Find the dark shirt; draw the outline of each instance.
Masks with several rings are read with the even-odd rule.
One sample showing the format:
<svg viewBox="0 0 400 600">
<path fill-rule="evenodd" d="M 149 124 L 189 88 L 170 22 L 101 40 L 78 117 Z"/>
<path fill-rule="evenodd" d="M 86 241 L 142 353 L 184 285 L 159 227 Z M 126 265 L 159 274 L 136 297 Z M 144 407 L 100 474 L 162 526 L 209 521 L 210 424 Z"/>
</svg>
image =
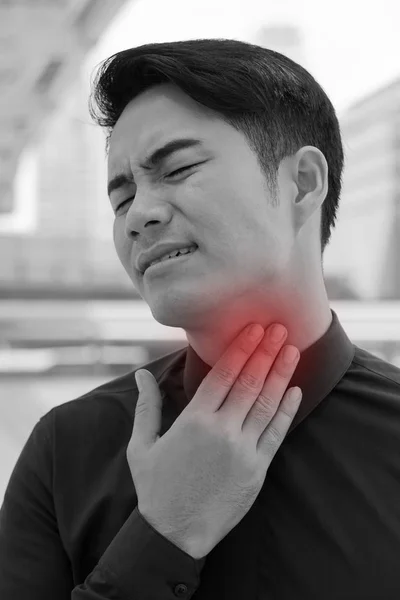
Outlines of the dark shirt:
<svg viewBox="0 0 400 600">
<path fill-rule="evenodd" d="M 177 598 L 205 600 L 400 600 L 400 369 L 351 343 L 332 309 L 333 320 L 326 334 L 304 351 L 290 384 L 304 390 L 301 405 L 286 437 L 272 461 L 257 500 L 239 524 L 205 557 L 197 561 L 155 530 L 138 511 L 137 498 L 126 457 L 138 394 L 133 371 L 113 380 L 72 401 L 57 406 L 44 415 L 35 426 L 20 455 L 9 480 L 0 514 L 0 600 L 64 600 L 68 599 L 173 600 Z M 163 394 L 162 436 L 190 401 L 210 367 L 200 360 L 191 347 L 187 346 L 143 366 L 154 374 Z"/>
</svg>

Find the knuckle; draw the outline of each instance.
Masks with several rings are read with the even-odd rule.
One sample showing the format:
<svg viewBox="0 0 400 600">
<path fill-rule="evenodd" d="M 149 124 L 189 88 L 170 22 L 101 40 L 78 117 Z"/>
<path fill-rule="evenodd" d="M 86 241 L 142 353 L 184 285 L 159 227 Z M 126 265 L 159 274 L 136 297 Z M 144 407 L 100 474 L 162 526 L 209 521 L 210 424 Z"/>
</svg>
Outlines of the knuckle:
<svg viewBox="0 0 400 600">
<path fill-rule="evenodd" d="M 297 412 L 297 408 L 292 402 L 288 401 L 288 397 L 286 396 L 281 403 L 280 408 L 281 412 L 292 420 Z"/>
<path fill-rule="evenodd" d="M 268 433 L 271 441 L 271 445 L 274 449 L 280 442 L 281 440 L 281 435 L 277 428 L 273 425 L 270 425 L 268 429 Z"/>
<path fill-rule="evenodd" d="M 269 345 L 262 345 L 259 350 L 261 354 L 268 358 L 273 360 L 277 353 L 275 348 L 275 350 Z"/>
<path fill-rule="evenodd" d="M 253 353 L 254 349 L 254 345 L 246 338 L 246 339 L 241 341 L 237 347 L 239 351 L 246 355 L 247 357 L 251 355 Z"/>
<path fill-rule="evenodd" d="M 295 346 L 291 345 L 285 345 L 281 350 L 279 357 L 279 361 L 283 367 L 286 371 L 290 371 L 294 369 L 296 366 L 299 355 L 298 349 Z M 287 350 L 294 351 L 295 351 L 297 356 L 294 360 L 292 356 L 291 356 L 289 361 L 285 360 L 285 354 Z"/>
<path fill-rule="evenodd" d="M 279 448 L 279 445 L 274 441 L 267 437 L 263 443 L 266 453 L 268 456 L 271 462 L 274 458 Z"/>
<path fill-rule="evenodd" d="M 190 435 L 197 435 L 199 431 L 208 430 L 211 426 L 210 422 L 209 415 L 202 410 L 197 409 L 182 415 L 181 420 L 180 418 L 182 428 Z"/>
<path fill-rule="evenodd" d="M 292 373 L 291 369 L 288 370 L 287 366 L 282 363 L 280 365 L 276 365 L 273 370 L 275 375 L 277 376 L 282 380 L 287 383 L 289 378 L 288 375 Z"/>
<path fill-rule="evenodd" d="M 275 401 L 270 397 L 265 394 L 261 393 L 260 394 L 258 398 L 258 403 L 263 410 L 263 411 L 268 413 L 275 412 Z"/>
<path fill-rule="evenodd" d="M 224 447 L 234 448 L 238 442 L 238 432 L 236 428 L 228 423 L 227 422 L 223 423 L 221 421 L 219 429 L 219 436 L 221 447 L 224 445 Z"/>
<path fill-rule="evenodd" d="M 252 420 L 257 427 L 261 429 L 265 428 L 265 411 L 261 409 L 260 405 L 255 404 L 250 413 L 251 420 Z"/>
<path fill-rule="evenodd" d="M 220 383 L 225 386 L 231 387 L 234 382 L 236 378 L 236 375 L 232 368 L 226 367 L 227 368 L 221 367 L 216 370 L 216 377 L 219 383 Z"/>
<path fill-rule="evenodd" d="M 257 388 L 259 383 L 259 379 L 253 375 L 247 372 L 245 373 L 241 373 L 238 378 L 238 380 L 242 386 L 243 386 L 251 390 L 253 390 Z"/>
<path fill-rule="evenodd" d="M 139 455 L 140 449 L 134 443 L 130 443 L 127 448 L 126 453 L 126 457 L 128 462 L 131 467 L 131 468 L 135 468 L 137 463 L 140 459 L 139 460 Z"/>
<path fill-rule="evenodd" d="M 147 403 L 138 401 L 135 408 L 135 416 L 137 417 L 141 417 L 141 415 L 145 415 L 147 413 L 148 409 L 146 404 Z"/>
</svg>

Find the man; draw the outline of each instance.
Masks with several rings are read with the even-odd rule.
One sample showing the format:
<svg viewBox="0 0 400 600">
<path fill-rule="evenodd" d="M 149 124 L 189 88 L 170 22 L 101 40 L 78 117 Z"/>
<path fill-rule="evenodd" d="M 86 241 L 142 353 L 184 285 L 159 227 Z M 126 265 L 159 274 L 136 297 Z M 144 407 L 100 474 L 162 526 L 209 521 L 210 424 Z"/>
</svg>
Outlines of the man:
<svg viewBox="0 0 400 600">
<path fill-rule="evenodd" d="M 103 63 L 92 95 L 101 112 L 90 111 L 100 125 L 107 127 L 109 196 L 115 214 L 114 243 L 123 267 L 159 323 L 185 329 L 188 346 L 144 366 L 140 393 L 131 372 L 45 414 L 36 425 L 11 475 L 0 516 L 0 595 L 2 599 L 153 599 L 194 598 L 198 600 L 271 598 L 278 600 L 398 599 L 400 592 L 397 564 L 400 556 L 400 436 L 399 369 L 352 344 L 329 306 L 320 259 L 329 240 L 340 196 L 343 154 L 338 121 L 329 99 L 308 72 L 286 57 L 266 49 L 232 40 L 194 40 L 142 46 L 118 53 Z M 249 324 L 261 325 L 261 335 L 251 341 L 246 332 Z M 271 338 L 272 324 L 284 326 L 283 337 Z M 292 362 L 284 362 L 285 349 L 293 350 Z M 300 387 L 301 399 L 290 394 Z"/>
</svg>

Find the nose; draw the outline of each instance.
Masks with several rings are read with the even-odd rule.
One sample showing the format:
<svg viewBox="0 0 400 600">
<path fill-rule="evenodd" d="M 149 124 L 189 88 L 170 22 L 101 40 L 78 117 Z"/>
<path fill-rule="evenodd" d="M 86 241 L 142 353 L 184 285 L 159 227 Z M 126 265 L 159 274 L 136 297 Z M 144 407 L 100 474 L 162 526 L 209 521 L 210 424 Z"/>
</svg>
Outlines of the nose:
<svg viewBox="0 0 400 600">
<path fill-rule="evenodd" d="M 169 205 L 159 202 L 150 206 L 143 203 L 135 206 L 136 202 L 133 202 L 129 208 L 125 220 L 125 235 L 129 238 L 136 237 L 137 234 L 144 234 L 148 232 L 149 228 L 154 228 L 155 226 L 164 227 L 171 220 L 172 214 Z"/>
</svg>

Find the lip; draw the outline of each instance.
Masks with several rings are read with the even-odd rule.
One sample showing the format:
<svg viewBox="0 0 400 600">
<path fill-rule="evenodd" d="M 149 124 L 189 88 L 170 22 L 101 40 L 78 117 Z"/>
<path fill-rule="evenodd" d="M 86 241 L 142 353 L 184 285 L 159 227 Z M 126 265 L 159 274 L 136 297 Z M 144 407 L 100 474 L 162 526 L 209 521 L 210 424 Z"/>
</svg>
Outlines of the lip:
<svg viewBox="0 0 400 600">
<path fill-rule="evenodd" d="M 189 258 L 196 253 L 198 247 L 194 251 L 181 256 L 168 259 L 154 264 L 155 265 L 148 266 L 143 275 L 147 275 L 148 273 L 152 274 L 162 270 L 163 268 L 167 268 L 173 266 L 179 262 Z"/>
<path fill-rule="evenodd" d="M 168 254 L 174 251 L 190 246 L 196 246 L 197 249 L 197 244 L 193 242 L 189 242 L 185 240 L 175 241 L 167 242 L 167 241 L 160 243 L 146 251 L 139 254 L 136 259 L 136 269 L 143 274 L 149 266 L 151 262 L 162 257 L 166 254 Z"/>
</svg>

